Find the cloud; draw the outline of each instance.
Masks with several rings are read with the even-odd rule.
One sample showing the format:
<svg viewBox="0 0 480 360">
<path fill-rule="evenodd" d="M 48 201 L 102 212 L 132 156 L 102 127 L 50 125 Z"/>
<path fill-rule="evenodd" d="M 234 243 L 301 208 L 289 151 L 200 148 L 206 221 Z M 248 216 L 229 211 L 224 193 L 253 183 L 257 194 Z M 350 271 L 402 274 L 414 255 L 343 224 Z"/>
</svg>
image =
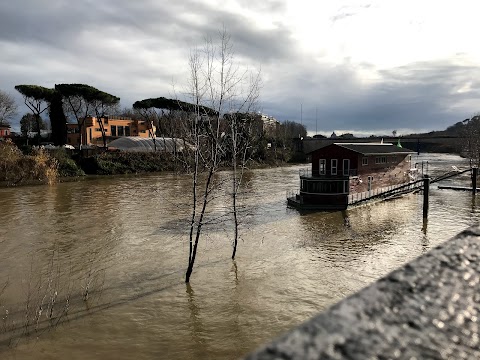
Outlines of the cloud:
<svg viewBox="0 0 480 360">
<path fill-rule="evenodd" d="M 262 68 L 263 87 L 261 96 L 263 111 L 280 119 L 303 121 L 310 130 L 315 129 L 315 113 L 318 112 L 318 128 L 322 131 L 345 130 L 363 132 L 406 128 L 427 130 L 442 129 L 476 112 L 476 102 L 480 94 L 479 69 L 466 40 L 461 41 L 462 46 L 452 48 L 451 56 L 442 50 L 433 58 L 428 58 L 426 51 L 416 61 L 413 49 L 405 58 L 409 61 L 389 61 L 382 64 L 374 62 L 377 57 L 387 60 L 389 50 L 395 49 L 395 54 L 407 53 L 409 48 L 401 48 L 402 29 L 395 29 L 393 38 L 384 35 L 381 42 L 374 36 L 364 36 L 378 33 L 378 28 L 369 28 L 362 33 L 366 20 L 378 20 L 387 5 L 355 4 L 345 1 L 318 8 L 281 0 L 261 1 L 180 0 L 167 3 L 154 0 L 134 1 L 125 0 L 83 1 L 52 0 L 39 2 L 35 0 L 18 0 L 0 2 L 0 88 L 15 95 L 20 105 L 23 101 L 13 88 L 18 84 L 36 84 L 52 88 L 55 83 L 86 83 L 121 97 L 122 106 L 130 106 L 134 101 L 148 97 L 173 96 L 172 82 L 180 93 L 188 80 L 188 58 L 191 47 L 202 46 L 205 36 L 214 37 L 224 25 L 234 45 L 236 60 L 252 68 Z M 348 18 L 355 19 L 355 31 L 347 29 L 346 22 L 331 27 L 331 23 Z M 407 28 L 409 41 L 413 41 L 416 29 Z M 294 23 L 306 15 L 316 21 Z M 420 38 L 428 45 L 430 32 Z M 361 49 L 376 50 L 363 56 Z M 390 18 L 386 17 L 384 21 L 376 24 L 387 24 Z M 410 23 L 405 19 L 394 24 Z M 295 16 L 290 16 L 292 9 L 296 9 Z"/>
<path fill-rule="evenodd" d="M 336 23 L 334 22 L 340 21 L 353 16 L 357 15 L 363 11 L 370 8 L 373 4 L 362 4 L 364 5 L 354 6 L 351 5 L 347 6 L 343 6 L 339 9 L 335 15 L 330 18 L 331 22 Z"/>
<path fill-rule="evenodd" d="M 300 121 L 300 108 L 303 108 L 302 121 L 310 131 L 316 128 L 315 113 L 318 113 L 318 129 L 325 132 L 344 129 L 357 132 L 370 131 L 374 132 L 395 129 L 419 129 L 424 130 L 443 129 L 474 112 L 474 102 L 480 96 L 480 82 L 471 80 L 480 77 L 480 69 L 475 66 L 458 64 L 446 61 L 415 63 L 392 69 L 378 71 L 378 79 L 371 83 L 364 83 L 358 75 L 359 69 L 348 63 L 333 67 L 322 65 L 305 65 L 280 79 L 275 78 L 267 86 L 277 90 L 281 83 L 288 83 L 290 87 L 288 92 L 280 91 L 265 101 L 264 110 L 279 118 Z M 282 108 L 284 112 L 278 112 L 277 103 L 285 104 Z"/>
</svg>

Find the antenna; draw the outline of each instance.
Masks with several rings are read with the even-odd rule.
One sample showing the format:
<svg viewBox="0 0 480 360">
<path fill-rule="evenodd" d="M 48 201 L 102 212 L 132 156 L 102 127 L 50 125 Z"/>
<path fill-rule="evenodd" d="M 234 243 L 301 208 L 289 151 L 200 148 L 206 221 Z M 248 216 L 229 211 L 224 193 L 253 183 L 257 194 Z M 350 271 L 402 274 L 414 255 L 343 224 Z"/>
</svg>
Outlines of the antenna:
<svg viewBox="0 0 480 360">
<path fill-rule="evenodd" d="M 318 121 L 318 107 L 316 107 L 316 136 L 318 133 L 317 123 Z"/>
</svg>

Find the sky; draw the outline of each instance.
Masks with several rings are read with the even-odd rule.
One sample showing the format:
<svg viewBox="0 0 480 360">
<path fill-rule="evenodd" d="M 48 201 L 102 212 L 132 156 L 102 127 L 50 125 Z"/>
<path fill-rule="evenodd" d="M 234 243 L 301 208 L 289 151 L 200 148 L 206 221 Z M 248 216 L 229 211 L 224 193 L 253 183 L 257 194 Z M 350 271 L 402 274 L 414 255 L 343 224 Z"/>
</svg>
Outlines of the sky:
<svg viewBox="0 0 480 360">
<path fill-rule="evenodd" d="M 121 98 L 121 107 L 131 107 L 136 100 L 155 97 L 175 97 L 187 88 L 189 80 L 189 55 L 192 49 L 203 45 L 205 37 L 215 36 L 224 26 L 231 37 L 236 62 L 241 66 L 261 73 L 262 83 L 258 109 L 280 121 L 291 120 L 305 124 L 309 134 L 352 133 L 356 135 L 389 134 L 395 129 L 399 135 L 443 129 L 480 111 L 480 48 L 478 44 L 477 15 L 480 9 L 479 0 L 317 0 L 201 0 L 75 0 L 16 0 L 0 2 L 0 89 L 14 96 L 20 107 L 19 115 L 12 125 L 17 128 L 19 117 L 26 112 L 21 95 L 13 87 L 19 84 L 33 84 L 51 88 L 60 83 L 85 83 Z"/>
</svg>

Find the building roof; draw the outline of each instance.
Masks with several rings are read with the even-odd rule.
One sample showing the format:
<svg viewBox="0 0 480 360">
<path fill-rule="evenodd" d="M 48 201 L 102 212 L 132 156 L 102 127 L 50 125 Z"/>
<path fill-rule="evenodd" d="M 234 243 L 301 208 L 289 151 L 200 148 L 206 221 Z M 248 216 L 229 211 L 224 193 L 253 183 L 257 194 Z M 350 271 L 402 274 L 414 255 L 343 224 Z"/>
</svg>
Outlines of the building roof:
<svg viewBox="0 0 480 360">
<path fill-rule="evenodd" d="M 358 153 L 364 155 L 374 155 L 403 154 L 405 155 L 415 153 L 412 150 L 399 147 L 391 143 L 335 143 L 332 145 L 336 145 Z"/>
<path fill-rule="evenodd" d="M 191 147 L 191 145 L 178 138 L 169 138 L 159 137 L 155 139 L 155 143 L 152 138 L 144 138 L 136 136 L 130 136 L 128 137 L 121 137 L 112 141 L 107 145 L 109 146 L 125 152 L 151 152 L 155 151 L 174 152 L 182 152 L 185 147 Z"/>
</svg>

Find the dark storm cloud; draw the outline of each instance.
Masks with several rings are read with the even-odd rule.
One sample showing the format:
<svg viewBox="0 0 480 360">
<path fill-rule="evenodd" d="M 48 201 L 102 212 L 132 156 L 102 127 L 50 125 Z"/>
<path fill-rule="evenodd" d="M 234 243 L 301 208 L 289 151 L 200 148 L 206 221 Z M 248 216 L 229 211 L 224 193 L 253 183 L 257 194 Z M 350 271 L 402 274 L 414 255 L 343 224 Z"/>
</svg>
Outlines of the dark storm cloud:
<svg viewBox="0 0 480 360">
<path fill-rule="evenodd" d="M 0 3 L 0 46 L 3 50 L 0 59 L 2 70 L 0 76 L 0 88 L 14 93 L 20 102 L 20 96 L 12 89 L 18 83 L 31 83 L 51 87 L 56 83 L 69 82 L 80 82 L 87 83 L 120 96 L 125 107 L 140 98 L 156 96 L 168 96 L 167 89 L 171 89 L 172 79 L 179 75 L 172 68 L 180 63 L 187 64 L 189 49 L 196 45 L 202 46 L 204 36 L 215 36 L 224 25 L 232 37 L 237 57 L 251 63 L 266 63 L 271 59 L 285 58 L 290 53 L 292 46 L 289 33 L 280 23 L 277 28 L 259 31 L 251 19 L 196 1 L 178 1 L 174 2 L 113 0 L 109 1 L 58 1 L 17 0 Z M 255 6 L 267 11 L 282 11 L 282 4 L 276 1 L 267 1 Z"/>
<path fill-rule="evenodd" d="M 299 48 L 287 24 L 277 23 L 262 27 L 246 14 L 269 14 L 273 17 L 286 11 L 285 2 L 276 0 L 257 2 L 241 0 L 237 3 L 247 12 L 239 14 L 221 6 L 213 6 L 203 1 L 185 0 L 168 2 L 155 0 L 135 1 L 127 0 L 83 1 L 49 0 L 18 0 L 0 2 L 0 89 L 15 94 L 20 104 L 22 99 L 13 89 L 15 84 L 28 83 L 52 87 L 57 83 L 83 82 L 121 97 L 123 106 L 130 106 L 134 101 L 148 97 L 171 96 L 172 82 L 181 86 L 185 81 L 189 49 L 196 45 L 201 47 L 205 36 L 214 37 L 224 25 L 231 37 L 237 59 L 254 67 L 261 65 L 263 81 L 262 95 L 264 111 L 282 120 L 287 119 L 300 121 L 300 107 L 303 106 L 303 121 L 310 131 L 315 130 L 315 109 L 318 109 L 319 131 L 330 132 L 336 129 L 373 132 L 394 129 L 441 129 L 470 115 L 480 94 L 479 73 L 478 67 L 461 65 L 461 61 L 453 61 L 415 63 L 389 70 L 376 71 L 373 64 L 352 64 L 348 60 L 334 65 L 320 62 Z M 368 4 L 355 7 L 341 7 L 330 20 L 337 21 L 354 15 L 369 8 Z M 372 79 L 365 78 L 365 73 L 375 74 Z"/>
<path fill-rule="evenodd" d="M 301 104 L 303 109 L 303 122 L 311 132 L 315 130 L 315 113 L 318 108 L 318 131 L 328 133 L 336 129 L 352 130 L 359 132 L 373 132 L 397 129 L 420 129 L 425 130 L 442 129 L 471 115 L 470 110 L 462 110 L 463 106 L 477 100 L 480 94 L 480 82 L 471 80 L 480 78 L 480 69 L 474 66 L 458 65 L 446 61 L 430 63 L 426 62 L 412 64 L 387 71 L 379 71 L 381 78 L 370 84 L 363 83 L 358 77 L 355 69 L 348 65 L 322 69 L 306 68 L 293 74 L 294 79 L 285 78 L 281 81 L 291 85 L 289 95 L 278 92 L 275 97 L 266 99 L 263 110 L 281 119 L 289 119 L 300 121 L 301 116 L 300 112 Z M 280 113 L 275 105 L 279 103 L 286 104 Z M 461 91 L 462 86 L 467 83 L 471 84 L 467 90 Z M 271 86 L 275 88 L 279 85 L 274 82 Z"/>
</svg>

